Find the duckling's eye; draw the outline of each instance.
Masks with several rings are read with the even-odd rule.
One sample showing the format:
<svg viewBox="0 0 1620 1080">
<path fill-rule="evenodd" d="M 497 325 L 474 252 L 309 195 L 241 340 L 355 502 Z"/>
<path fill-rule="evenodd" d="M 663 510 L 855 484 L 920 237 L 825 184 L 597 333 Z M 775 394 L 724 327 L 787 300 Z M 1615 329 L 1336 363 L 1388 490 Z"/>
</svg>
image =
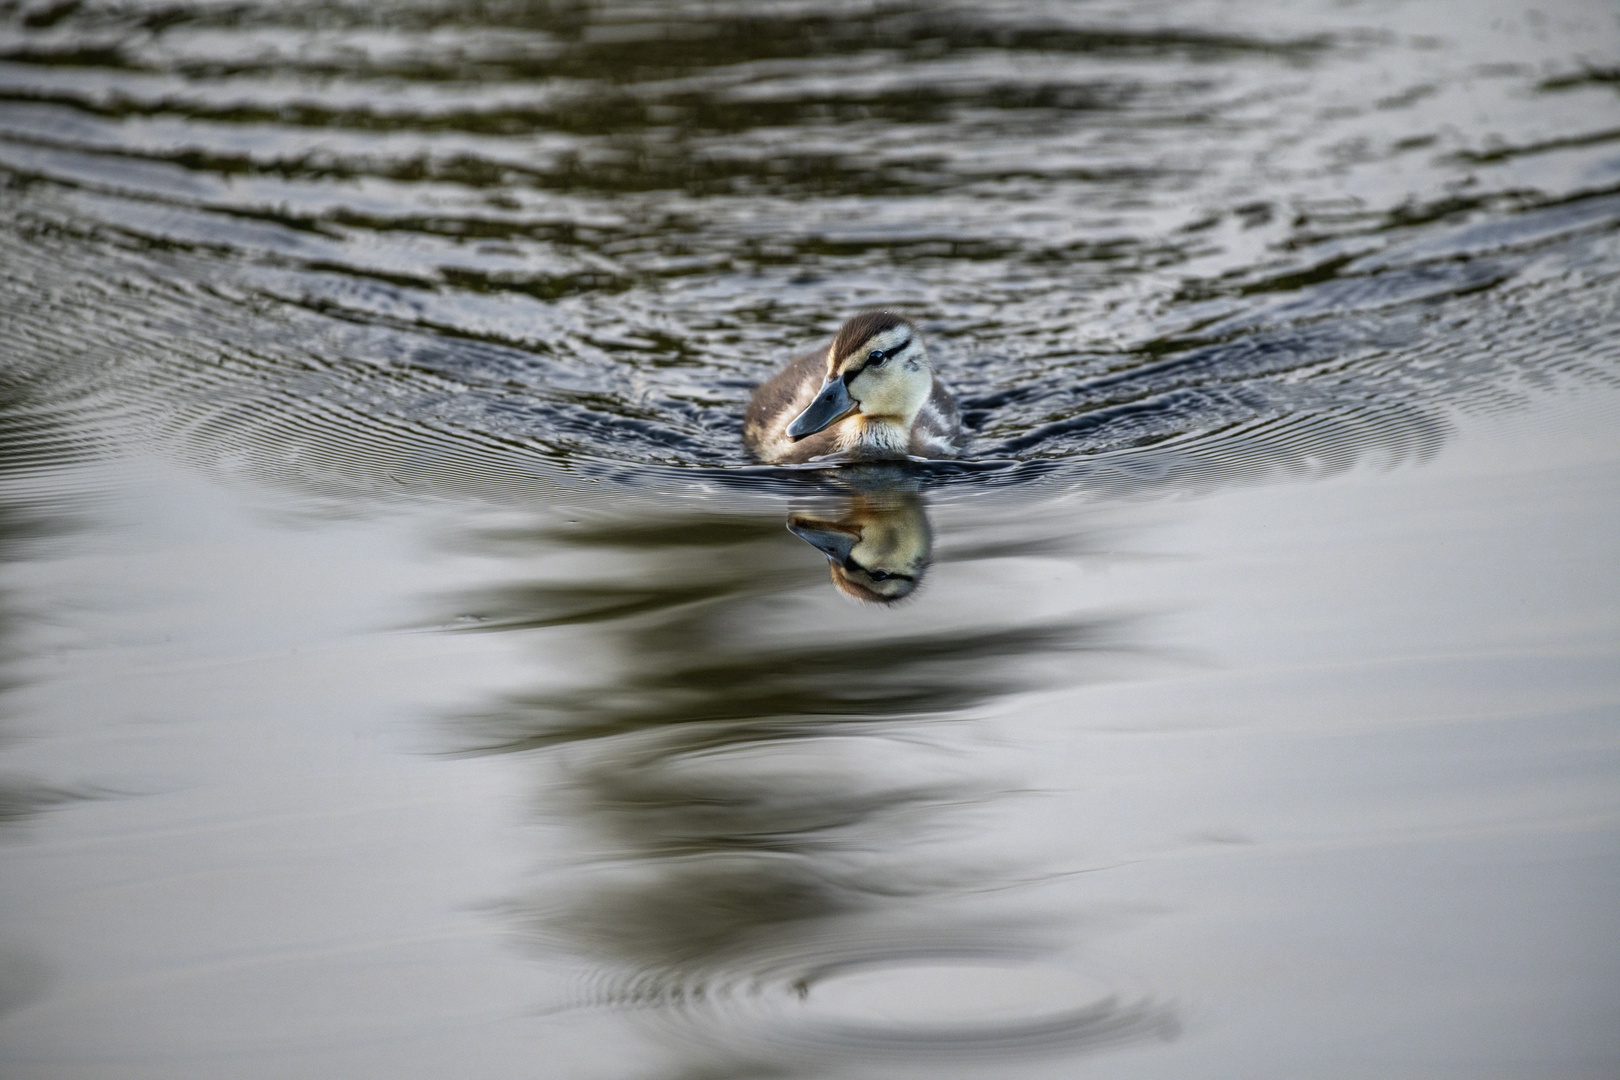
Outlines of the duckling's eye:
<svg viewBox="0 0 1620 1080">
<path fill-rule="evenodd" d="M 868 361 L 869 365 L 879 365 L 887 359 L 887 354 L 880 350 L 873 350 L 868 357 Z"/>
<path fill-rule="evenodd" d="M 888 580 L 892 575 L 887 572 L 880 570 L 870 570 L 867 574 L 870 580 L 877 582 Z"/>
</svg>

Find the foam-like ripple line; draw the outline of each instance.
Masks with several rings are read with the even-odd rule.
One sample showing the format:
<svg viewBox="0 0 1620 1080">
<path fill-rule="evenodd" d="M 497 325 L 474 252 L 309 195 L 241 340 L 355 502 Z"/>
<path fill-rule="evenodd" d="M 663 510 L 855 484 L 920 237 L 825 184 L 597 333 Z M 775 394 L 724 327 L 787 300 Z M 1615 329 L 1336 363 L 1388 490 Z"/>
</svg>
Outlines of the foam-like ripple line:
<svg viewBox="0 0 1620 1080">
<path fill-rule="evenodd" d="M 939 928 L 883 933 L 842 926 L 838 938 L 778 947 L 767 954 L 705 971 L 638 972 L 619 976 L 603 968 L 586 974 L 573 1008 L 635 1008 L 672 1036 L 700 1043 L 722 1042 L 730 1050 L 769 1055 L 775 1060 L 844 1058 L 858 1060 L 970 1060 L 1078 1052 L 1174 1036 L 1180 1025 L 1174 1009 L 1126 981 L 1096 973 L 1063 987 L 1064 963 L 1038 946 L 998 943 L 995 931 Z M 1047 995 L 1024 1002 L 1028 1015 L 1006 1014 L 966 1023 L 951 1013 L 932 1020 L 929 1005 L 913 999 L 892 1001 L 910 1016 L 826 1008 L 821 999 L 849 976 L 894 980 L 901 992 L 918 977 L 961 982 L 960 992 L 972 996 L 976 976 L 1015 977 L 1023 969 L 1025 980 L 1047 975 Z"/>
</svg>

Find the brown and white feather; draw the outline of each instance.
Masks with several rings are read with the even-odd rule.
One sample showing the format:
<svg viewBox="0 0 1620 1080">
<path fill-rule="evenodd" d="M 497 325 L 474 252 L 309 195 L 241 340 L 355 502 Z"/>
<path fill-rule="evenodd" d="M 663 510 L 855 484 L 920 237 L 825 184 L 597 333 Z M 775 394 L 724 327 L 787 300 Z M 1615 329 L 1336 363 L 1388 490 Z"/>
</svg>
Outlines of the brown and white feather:
<svg viewBox="0 0 1620 1080">
<path fill-rule="evenodd" d="M 855 316 L 843 325 L 828 348 L 799 355 L 754 393 L 744 421 L 744 443 L 755 456 L 768 463 L 799 463 L 830 455 L 853 459 L 916 457 L 939 458 L 959 456 L 962 442 L 959 411 L 952 397 L 931 371 L 921 335 L 911 323 L 893 312 L 871 312 Z M 814 400 L 825 382 L 831 377 L 845 377 L 861 407 L 814 434 L 795 440 L 787 434 L 787 428 Z M 892 351 L 892 364 L 881 371 L 866 358 L 872 349 Z"/>
</svg>

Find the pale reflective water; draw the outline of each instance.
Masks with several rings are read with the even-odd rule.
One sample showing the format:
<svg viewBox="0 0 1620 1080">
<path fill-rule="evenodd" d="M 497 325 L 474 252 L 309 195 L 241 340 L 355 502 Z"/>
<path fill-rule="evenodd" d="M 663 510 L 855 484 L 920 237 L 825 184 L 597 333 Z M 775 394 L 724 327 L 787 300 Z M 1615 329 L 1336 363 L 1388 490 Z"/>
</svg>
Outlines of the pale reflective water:
<svg viewBox="0 0 1620 1080">
<path fill-rule="evenodd" d="M 17 1077 L 739 1077 L 1010 1076 L 1612 1077 L 1620 1067 L 1620 443 L 1619 19 L 1601 3 L 1509 4 L 469 5 L 16 4 L 0 7 L 0 606 L 0 1063 Z M 975 435 L 969 462 L 838 473 L 749 466 L 737 437 L 749 386 L 856 309 L 897 304 L 920 319 Z M 841 560 L 858 549 L 861 566 L 923 579 L 894 606 L 860 605 Z"/>
</svg>

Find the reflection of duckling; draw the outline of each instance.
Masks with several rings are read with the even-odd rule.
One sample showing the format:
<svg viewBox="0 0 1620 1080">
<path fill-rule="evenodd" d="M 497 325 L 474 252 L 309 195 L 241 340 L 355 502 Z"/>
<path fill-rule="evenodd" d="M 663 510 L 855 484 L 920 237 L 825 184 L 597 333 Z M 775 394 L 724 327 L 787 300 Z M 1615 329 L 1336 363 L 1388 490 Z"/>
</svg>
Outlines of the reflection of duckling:
<svg viewBox="0 0 1620 1080">
<path fill-rule="evenodd" d="M 755 392 L 746 415 L 744 441 L 752 453 L 767 463 L 798 463 L 832 453 L 851 458 L 954 457 L 960 452 L 961 433 L 957 405 L 932 372 L 921 335 L 911 323 L 893 312 L 873 312 L 855 316 L 843 325 L 827 350 L 802 354 Z"/>
<path fill-rule="evenodd" d="M 848 508 L 834 521 L 820 520 L 803 513 L 790 515 L 788 529 L 827 555 L 832 581 L 844 593 L 869 602 L 892 603 L 914 592 L 927 568 L 931 553 L 931 531 L 921 498 L 916 492 L 888 492 L 852 495 Z"/>
</svg>

